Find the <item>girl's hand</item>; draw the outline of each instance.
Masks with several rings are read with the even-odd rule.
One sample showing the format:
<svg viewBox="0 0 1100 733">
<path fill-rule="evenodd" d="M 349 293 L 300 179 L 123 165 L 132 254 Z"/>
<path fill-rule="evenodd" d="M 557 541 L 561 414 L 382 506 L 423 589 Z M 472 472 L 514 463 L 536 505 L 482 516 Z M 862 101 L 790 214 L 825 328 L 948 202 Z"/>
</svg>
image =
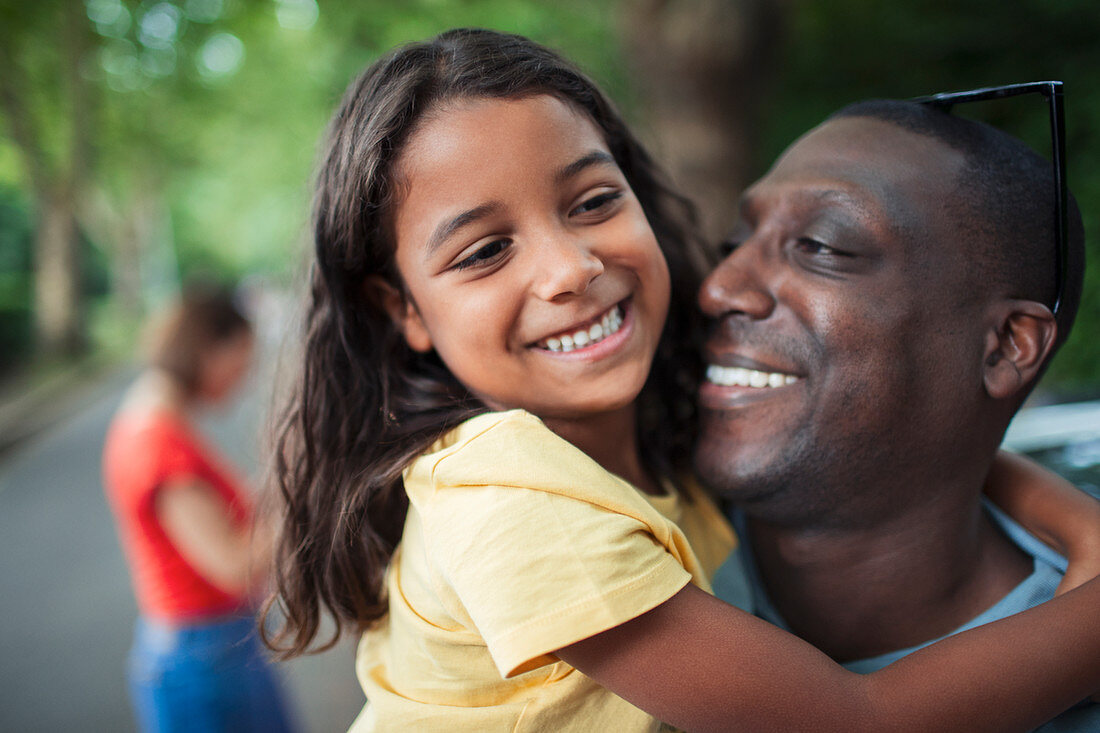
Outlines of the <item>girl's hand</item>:
<svg viewBox="0 0 1100 733">
<path fill-rule="evenodd" d="M 1000 451 L 995 458 L 984 488 L 990 499 L 1033 534 L 1068 559 L 1068 568 L 1057 590 L 1059 596 L 1100 574 L 1100 502 L 1056 474 L 1023 457 Z"/>
<path fill-rule="evenodd" d="M 1100 503 L 1056 474 L 1021 456 L 1001 451 L 996 456 L 984 489 L 989 497 L 1023 526 L 1067 558 L 1067 569 L 1056 591 L 1056 595 L 1061 595 L 1100 575 Z M 1100 704 L 1100 691 L 1090 698 Z"/>
<path fill-rule="evenodd" d="M 1100 543 L 1096 543 L 1096 547 L 1090 551 L 1082 550 L 1077 556 L 1072 553 L 1067 555 L 1068 565 L 1066 572 L 1056 591 L 1056 595 L 1060 595 L 1079 586 L 1100 574 Z M 1097 524 L 1097 532 L 1100 532 L 1100 524 Z M 1100 523 L 1100 518 L 1093 521 Z"/>
</svg>

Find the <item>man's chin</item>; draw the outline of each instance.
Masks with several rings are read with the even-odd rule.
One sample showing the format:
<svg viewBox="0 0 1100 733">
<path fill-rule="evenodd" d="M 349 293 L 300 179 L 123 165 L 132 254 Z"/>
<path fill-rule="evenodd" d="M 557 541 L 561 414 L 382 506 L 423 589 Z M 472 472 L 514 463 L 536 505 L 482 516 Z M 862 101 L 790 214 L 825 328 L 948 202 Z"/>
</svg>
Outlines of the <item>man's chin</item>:
<svg viewBox="0 0 1100 733">
<path fill-rule="evenodd" d="M 777 457 L 774 450 L 749 450 L 750 446 L 743 444 L 732 444 L 722 438 L 718 440 L 704 434 L 700 438 L 695 455 L 694 463 L 697 477 L 716 497 L 737 503 L 760 500 L 775 489 L 772 478 L 777 475 L 774 464 Z"/>
<path fill-rule="evenodd" d="M 797 432 L 777 430 L 777 421 L 748 419 L 744 414 L 702 409 L 701 413 L 700 430 L 695 455 L 695 465 L 698 476 L 719 496 L 732 499 L 745 494 L 754 494 L 762 484 L 770 483 L 769 478 L 780 472 L 797 437 Z"/>
<path fill-rule="evenodd" d="M 803 526 L 814 523 L 818 513 L 814 508 L 818 503 L 815 496 L 808 495 L 803 482 L 789 479 L 783 472 L 769 471 L 764 466 L 749 467 L 728 462 L 713 462 L 704 457 L 697 456 L 695 464 L 699 480 L 715 498 L 731 507 L 735 507 L 748 517 L 774 524 L 790 526 Z"/>
<path fill-rule="evenodd" d="M 798 430 L 780 436 L 762 430 L 754 431 L 744 422 L 737 424 L 721 421 L 716 425 L 704 418 L 694 457 L 694 466 L 699 480 L 719 499 L 733 503 L 753 515 L 769 516 L 777 520 L 789 520 L 792 513 L 801 515 L 803 507 L 810 505 L 818 483 L 820 457 L 808 450 L 807 436 Z"/>
</svg>

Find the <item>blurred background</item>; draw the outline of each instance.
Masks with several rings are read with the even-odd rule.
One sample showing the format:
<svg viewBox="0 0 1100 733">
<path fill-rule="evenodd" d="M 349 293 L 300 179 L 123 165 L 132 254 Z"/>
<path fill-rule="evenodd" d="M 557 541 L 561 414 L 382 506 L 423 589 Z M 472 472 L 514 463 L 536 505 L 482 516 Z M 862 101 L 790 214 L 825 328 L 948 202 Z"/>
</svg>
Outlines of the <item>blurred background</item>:
<svg viewBox="0 0 1100 733">
<path fill-rule="evenodd" d="M 0 728 L 7 730 L 132 729 L 122 673 L 135 609 L 99 479 L 99 456 L 106 422 L 133 370 L 129 363 L 139 322 L 190 278 L 243 283 L 261 326 L 263 355 L 245 396 L 229 410 L 203 418 L 225 452 L 259 478 L 263 467 L 263 432 L 278 352 L 293 328 L 308 238 L 310 183 L 319 137 L 350 78 L 388 48 L 457 25 L 479 25 L 525 34 L 565 52 L 606 88 L 683 189 L 698 201 L 709 237 L 716 240 L 732 220 L 737 196 L 797 136 L 849 101 L 876 96 L 897 97 L 1048 78 L 1066 81 L 1068 179 L 1084 213 L 1091 265 L 1076 329 L 1047 376 L 1034 402 L 1085 402 L 1015 429 L 1018 444 L 1096 490 L 1100 446 L 1100 373 L 1100 216 L 1100 43 L 1100 4 L 1083 0 L 997 1 L 867 0 L 611 0 L 607 2 L 492 0 L 360 0 L 340 3 L 309 0 L 0 0 L 0 605 L 6 620 L 0 632 Z M 363 703 L 352 673 L 352 647 L 348 644 L 285 669 L 307 730 L 343 730 Z M 1024 138 L 1046 155 L 1050 146 L 1046 107 L 1037 95 L 965 110 Z"/>
</svg>

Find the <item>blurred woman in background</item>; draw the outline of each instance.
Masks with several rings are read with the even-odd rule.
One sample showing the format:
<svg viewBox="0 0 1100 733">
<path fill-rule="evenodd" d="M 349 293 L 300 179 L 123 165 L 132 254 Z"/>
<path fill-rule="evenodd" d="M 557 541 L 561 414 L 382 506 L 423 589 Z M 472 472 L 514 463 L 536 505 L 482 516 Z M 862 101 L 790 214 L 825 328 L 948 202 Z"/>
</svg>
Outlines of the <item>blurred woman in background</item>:
<svg viewBox="0 0 1100 733">
<path fill-rule="evenodd" d="M 193 288 L 150 326 L 145 352 L 146 368 L 128 390 L 108 430 L 103 459 L 104 482 L 128 562 L 140 613 L 128 669 L 132 697 L 140 728 L 147 731 L 288 731 L 287 712 L 273 673 L 258 643 L 251 593 L 267 564 L 269 544 L 265 528 L 255 526 L 252 502 L 239 479 L 222 458 L 199 438 L 191 415 L 201 406 L 224 404 L 244 379 L 253 353 L 254 331 L 227 291 Z"/>
</svg>

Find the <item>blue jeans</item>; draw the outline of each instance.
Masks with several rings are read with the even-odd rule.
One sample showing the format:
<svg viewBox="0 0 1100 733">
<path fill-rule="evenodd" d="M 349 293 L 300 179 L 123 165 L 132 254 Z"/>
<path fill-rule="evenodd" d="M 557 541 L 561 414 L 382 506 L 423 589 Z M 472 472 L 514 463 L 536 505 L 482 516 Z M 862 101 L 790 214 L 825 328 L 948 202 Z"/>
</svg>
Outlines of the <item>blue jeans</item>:
<svg viewBox="0 0 1100 733">
<path fill-rule="evenodd" d="M 283 733 L 291 730 L 286 706 L 271 667 L 266 660 L 259 642 L 254 617 L 228 619 L 180 627 L 168 626 L 139 618 L 128 666 L 130 690 L 140 731 L 161 733 L 183 731 L 198 733 L 246 732 Z"/>
</svg>

